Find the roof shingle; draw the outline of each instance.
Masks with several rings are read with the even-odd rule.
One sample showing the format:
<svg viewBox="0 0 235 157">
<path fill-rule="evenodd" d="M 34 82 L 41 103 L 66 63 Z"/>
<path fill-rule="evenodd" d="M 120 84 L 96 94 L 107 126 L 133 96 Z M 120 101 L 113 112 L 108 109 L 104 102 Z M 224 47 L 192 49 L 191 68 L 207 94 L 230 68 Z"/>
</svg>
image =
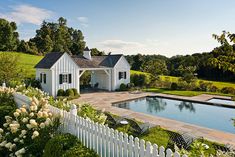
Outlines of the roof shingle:
<svg viewBox="0 0 235 157">
<path fill-rule="evenodd" d="M 56 52 L 52 52 L 47 54 L 46 55 L 37 65 L 36 64 L 34 68 L 37 68 L 50 69 L 55 63 L 64 53 Z"/>
<path fill-rule="evenodd" d="M 84 58 L 86 57 L 76 55 L 72 56 L 71 57 L 79 67 L 84 68 L 111 68 L 115 66 L 118 61 L 121 57 L 123 55 L 119 54 L 118 55 L 114 55 L 96 56 L 92 56 L 92 58 L 91 60 Z M 64 53 L 57 52 L 53 52 L 48 54 L 35 66 L 35 68 L 39 68 L 50 69 L 63 54 Z"/>
</svg>

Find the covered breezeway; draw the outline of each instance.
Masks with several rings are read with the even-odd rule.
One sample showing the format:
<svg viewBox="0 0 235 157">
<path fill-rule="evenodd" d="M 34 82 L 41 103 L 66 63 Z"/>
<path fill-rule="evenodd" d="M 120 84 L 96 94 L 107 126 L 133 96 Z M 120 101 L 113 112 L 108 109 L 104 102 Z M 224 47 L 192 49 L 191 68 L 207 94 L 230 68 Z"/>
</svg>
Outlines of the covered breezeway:
<svg viewBox="0 0 235 157">
<path fill-rule="evenodd" d="M 100 90 L 104 90 L 111 91 L 112 89 L 112 76 L 111 74 L 112 70 L 107 68 L 83 68 L 79 70 L 79 83 L 82 76 L 85 72 L 90 71 L 91 75 L 90 76 L 90 89 L 86 89 L 92 91 Z M 78 87 L 81 89 L 79 89 L 80 93 L 82 91 L 80 86 Z"/>
</svg>

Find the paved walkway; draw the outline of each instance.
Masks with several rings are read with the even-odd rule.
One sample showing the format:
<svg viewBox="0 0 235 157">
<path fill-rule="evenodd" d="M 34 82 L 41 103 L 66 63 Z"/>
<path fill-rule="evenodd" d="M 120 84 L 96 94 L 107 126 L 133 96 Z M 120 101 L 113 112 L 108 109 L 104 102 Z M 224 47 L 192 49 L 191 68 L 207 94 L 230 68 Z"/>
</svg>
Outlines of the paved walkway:
<svg viewBox="0 0 235 157">
<path fill-rule="evenodd" d="M 157 95 L 162 97 L 166 97 L 176 99 L 190 100 L 192 101 L 201 102 L 206 101 L 210 99 L 215 97 L 220 98 L 229 99 L 229 97 L 225 97 L 209 95 L 204 94 L 199 96 L 189 97 L 178 96 L 172 95 L 162 94 L 150 93 L 146 93 L 132 94 L 128 92 L 100 92 L 96 93 L 91 93 L 81 94 L 81 97 L 78 99 L 72 101 L 75 103 L 89 103 L 98 109 L 108 111 L 114 114 L 121 116 L 127 116 L 143 122 L 150 122 L 150 123 L 155 125 L 159 125 L 163 128 L 164 128 L 175 131 L 182 131 L 189 132 L 195 135 L 204 137 L 205 138 L 209 140 L 225 144 L 228 143 L 235 145 L 235 134 L 229 133 L 224 132 L 203 127 L 174 120 L 169 119 L 136 112 L 130 110 L 119 108 L 112 106 L 113 103 L 139 98 L 147 96 Z"/>
</svg>

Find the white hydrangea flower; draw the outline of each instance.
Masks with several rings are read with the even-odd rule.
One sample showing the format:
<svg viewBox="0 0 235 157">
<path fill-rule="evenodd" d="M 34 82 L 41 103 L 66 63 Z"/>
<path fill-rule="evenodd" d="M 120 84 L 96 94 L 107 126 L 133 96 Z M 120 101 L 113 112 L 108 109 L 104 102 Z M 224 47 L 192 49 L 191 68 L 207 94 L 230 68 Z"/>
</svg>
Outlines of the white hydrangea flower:
<svg viewBox="0 0 235 157">
<path fill-rule="evenodd" d="M 3 125 L 5 128 L 8 127 L 9 124 L 8 123 L 4 123 Z"/>
<path fill-rule="evenodd" d="M 18 112 L 14 112 L 13 114 L 16 118 L 19 117 L 20 114 Z"/>
<path fill-rule="evenodd" d="M 39 132 L 38 131 L 34 131 L 32 137 L 31 138 L 33 139 L 37 137 L 38 135 L 39 137 Z"/>
<path fill-rule="evenodd" d="M 35 116 L 34 115 L 34 113 L 32 112 L 28 115 L 31 117 Z"/>
<path fill-rule="evenodd" d="M 41 129 L 45 128 L 46 124 L 45 126 L 45 123 L 41 123 L 40 126 L 40 128 L 43 128 Z"/>
<path fill-rule="evenodd" d="M 29 121 L 32 126 L 33 127 L 37 127 L 38 125 L 35 119 L 30 119 L 30 121 Z"/>
<path fill-rule="evenodd" d="M 0 129 L 0 133 L 1 135 L 4 131 L 1 127 Z"/>
<path fill-rule="evenodd" d="M 25 130 L 21 130 L 21 134 L 24 135 L 28 132 Z"/>
<path fill-rule="evenodd" d="M 0 143 L 0 147 L 4 147 L 7 143 L 7 141 L 4 141 Z"/>
<path fill-rule="evenodd" d="M 32 129 L 34 127 L 30 124 L 26 124 L 26 126 L 28 129 Z"/>
<path fill-rule="evenodd" d="M 12 141 L 17 142 L 19 141 L 19 138 L 16 138 Z"/>
<path fill-rule="evenodd" d="M 22 121 L 23 123 L 27 123 L 28 122 L 28 118 L 23 118 Z"/>
<path fill-rule="evenodd" d="M 10 143 L 9 141 L 6 145 L 5 143 L 5 147 L 8 149 L 10 149 L 10 148 L 12 145 L 11 141 Z"/>
</svg>

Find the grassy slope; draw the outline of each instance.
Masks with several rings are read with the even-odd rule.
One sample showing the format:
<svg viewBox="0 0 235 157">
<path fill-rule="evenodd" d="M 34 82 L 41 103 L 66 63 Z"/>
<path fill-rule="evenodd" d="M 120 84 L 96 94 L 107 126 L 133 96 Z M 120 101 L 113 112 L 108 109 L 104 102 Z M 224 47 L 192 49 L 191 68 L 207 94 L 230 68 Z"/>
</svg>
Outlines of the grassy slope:
<svg viewBox="0 0 235 157">
<path fill-rule="evenodd" d="M 157 88 L 149 88 L 151 89 L 146 89 L 146 91 L 160 93 L 176 95 L 187 96 L 194 96 L 202 94 L 213 94 L 218 95 L 231 96 L 233 95 L 218 93 L 209 92 L 195 91 L 187 91 L 173 90 L 169 90 Z M 235 88 L 235 83 L 221 82 L 215 81 L 211 81 L 199 79 L 198 80 L 197 82 L 199 83 L 199 81 L 211 82 L 212 83 L 220 89 L 222 89 L 224 87 L 231 87 Z M 159 77 L 163 80 L 169 80 L 171 82 L 178 82 L 179 77 L 169 76 L 161 76 Z M 131 70 L 131 74 L 144 74 L 148 76 L 146 77 L 150 77 L 150 74 L 138 71 Z"/>
<path fill-rule="evenodd" d="M 44 57 L 42 56 L 38 56 L 27 54 L 15 52 L 10 52 L 13 53 L 15 56 L 16 54 L 19 58 L 19 63 L 20 67 L 23 71 L 25 76 L 28 77 L 34 77 L 35 75 L 35 71 L 34 66 Z M 8 52 L 3 52 L 6 53 L 10 53 Z"/>
</svg>

